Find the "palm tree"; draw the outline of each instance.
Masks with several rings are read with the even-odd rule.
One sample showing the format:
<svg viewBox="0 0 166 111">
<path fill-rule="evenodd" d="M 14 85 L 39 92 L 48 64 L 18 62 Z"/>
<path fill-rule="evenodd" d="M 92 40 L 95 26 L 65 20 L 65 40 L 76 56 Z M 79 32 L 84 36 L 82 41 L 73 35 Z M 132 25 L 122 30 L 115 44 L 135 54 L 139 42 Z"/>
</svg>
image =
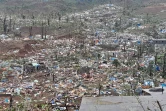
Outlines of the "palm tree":
<svg viewBox="0 0 166 111">
<path fill-rule="evenodd" d="M 116 74 L 117 72 L 117 67 L 120 66 L 120 62 L 116 59 L 115 59 L 112 64 L 116 67 Z"/>
</svg>

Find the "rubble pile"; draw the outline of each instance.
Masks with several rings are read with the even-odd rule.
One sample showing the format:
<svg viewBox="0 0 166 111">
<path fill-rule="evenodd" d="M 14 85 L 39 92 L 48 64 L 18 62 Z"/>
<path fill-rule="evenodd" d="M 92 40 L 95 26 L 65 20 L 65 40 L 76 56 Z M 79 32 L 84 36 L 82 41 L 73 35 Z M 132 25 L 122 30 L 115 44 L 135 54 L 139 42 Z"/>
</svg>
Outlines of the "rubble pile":
<svg viewBox="0 0 166 111">
<path fill-rule="evenodd" d="M 31 103 L 37 104 L 41 102 L 44 104 L 51 105 L 52 109 L 66 110 L 68 108 L 71 110 L 78 110 L 83 96 L 89 96 L 93 97 L 104 96 L 130 96 L 135 94 L 139 95 L 143 95 L 142 90 L 151 87 L 155 87 L 155 83 L 160 83 L 158 79 L 161 73 L 159 68 L 163 66 L 161 65 L 154 64 L 155 60 L 154 54 L 150 50 L 149 37 L 143 33 L 136 35 L 125 30 L 136 30 L 130 26 L 130 22 L 137 23 L 143 20 L 134 18 L 128 20 L 128 17 L 121 18 L 120 11 L 121 13 L 122 8 L 111 4 L 107 4 L 83 12 L 69 15 L 69 22 L 74 23 L 74 19 L 70 19 L 74 16 L 76 20 L 80 20 L 82 30 L 77 30 L 84 36 L 76 37 L 78 36 L 70 37 L 67 35 L 55 37 L 48 36 L 48 38 L 44 40 L 40 38 L 41 36 L 36 40 L 33 38 L 11 41 L 2 40 L 0 46 L 0 54 L 7 56 L 16 56 L 5 60 L 0 60 L 0 93 L 12 94 L 13 98 L 13 105 Z M 61 21 L 65 20 L 65 16 L 63 16 Z M 162 81 L 164 84 L 165 80 Z M 123 27 L 123 31 L 121 31 Z"/>
</svg>

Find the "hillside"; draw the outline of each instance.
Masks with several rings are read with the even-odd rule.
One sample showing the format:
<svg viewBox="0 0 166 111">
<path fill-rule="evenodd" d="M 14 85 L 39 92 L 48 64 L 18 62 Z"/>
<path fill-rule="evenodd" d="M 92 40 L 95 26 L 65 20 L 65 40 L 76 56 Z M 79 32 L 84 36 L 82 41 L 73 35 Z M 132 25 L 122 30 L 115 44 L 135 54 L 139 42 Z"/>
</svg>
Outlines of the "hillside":
<svg viewBox="0 0 166 111">
<path fill-rule="evenodd" d="M 63 14 L 67 12 L 73 12 L 87 9 L 91 8 L 95 5 L 103 4 L 108 3 L 114 3 L 122 6 L 125 7 L 135 8 L 143 6 L 151 5 L 156 3 L 163 2 L 163 0 L 0 0 L 0 11 L 3 12 L 11 14 L 22 13 L 26 14 L 30 14 L 31 15 L 32 13 L 36 15 L 36 14 L 47 13 L 55 12 L 55 13 L 59 12 Z"/>
<path fill-rule="evenodd" d="M 93 7 L 93 5 L 100 4 L 108 3 L 109 0 L 1 0 L 0 3 L 1 1 L 0 5 L 1 11 L 9 13 L 30 13 L 28 14 L 32 13 L 37 14 L 44 13 L 57 12 L 64 13 L 69 12 L 73 12 L 77 10 L 78 11 Z"/>
<path fill-rule="evenodd" d="M 58 33 L 55 30 L 59 32 L 63 33 L 70 29 L 71 31 L 71 27 L 72 23 L 65 24 L 61 23 L 60 25 L 61 20 L 67 22 L 68 20 L 66 19 L 72 19 L 73 21 L 73 18 L 65 17 L 67 18 L 64 17 L 66 13 L 71 13 L 79 12 L 83 10 L 86 10 L 91 9 L 96 6 L 99 5 L 107 3 L 108 4 L 109 3 L 121 6 L 124 10 L 122 12 L 129 16 L 145 15 L 145 18 L 147 13 L 154 12 L 153 14 L 156 15 L 158 14 L 163 15 L 159 17 L 165 18 L 164 14 L 165 12 L 160 13 L 162 12 L 161 11 L 165 10 L 166 7 L 162 5 L 157 5 L 165 1 L 161 0 L 0 0 L 0 11 L 1 15 L 0 19 L 1 19 L 0 25 L 1 25 L 0 29 L 0 33 L 4 33 L 4 30 L 8 31 L 9 33 L 13 33 L 15 27 L 19 27 L 20 28 L 22 32 L 22 37 L 24 34 L 24 36 L 30 33 L 30 29 L 29 31 L 30 26 L 34 26 L 31 28 L 37 30 L 31 30 L 32 34 L 37 34 L 41 33 L 41 27 L 49 26 L 47 33 Z M 157 11 L 156 9 L 157 6 Z M 5 23 L 6 25 L 3 24 Z M 58 29 L 60 28 L 61 30 Z"/>
</svg>

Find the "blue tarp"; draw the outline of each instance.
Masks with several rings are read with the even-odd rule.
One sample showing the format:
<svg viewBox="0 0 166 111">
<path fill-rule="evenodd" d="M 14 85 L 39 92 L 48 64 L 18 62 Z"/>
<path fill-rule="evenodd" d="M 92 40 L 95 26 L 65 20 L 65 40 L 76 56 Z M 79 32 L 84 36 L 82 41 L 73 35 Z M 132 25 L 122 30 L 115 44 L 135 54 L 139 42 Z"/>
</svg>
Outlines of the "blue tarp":
<svg viewBox="0 0 166 111">
<path fill-rule="evenodd" d="M 166 87 L 166 83 L 161 83 L 162 88 L 163 87 Z"/>
<path fill-rule="evenodd" d="M 160 32 L 162 33 L 166 33 L 166 29 L 161 29 Z"/>
<path fill-rule="evenodd" d="M 113 81 L 118 80 L 114 77 L 112 77 L 108 80 Z"/>
<path fill-rule="evenodd" d="M 160 71 L 160 68 L 157 64 L 156 69 L 156 71 Z"/>
<path fill-rule="evenodd" d="M 114 43 L 118 43 L 118 40 L 114 40 Z"/>
<path fill-rule="evenodd" d="M 4 88 L 0 88 L 0 92 L 5 92 L 7 90 Z"/>
<path fill-rule="evenodd" d="M 145 80 L 144 85 L 149 86 L 154 86 L 154 82 L 152 81 L 146 81 Z"/>
<path fill-rule="evenodd" d="M 142 25 L 139 23 L 138 22 L 137 27 L 140 27 Z"/>
<path fill-rule="evenodd" d="M 137 41 L 137 44 L 141 44 L 141 41 Z"/>
<path fill-rule="evenodd" d="M 109 4 L 109 7 L 112 7 L 113 5 L 114 4 Z"/>
<path fill-rule="evenodd" d="M 112 33 L 117 32 L 115 30 L 111 30 Z"/>
<path fill-rule="evenodd" d="M 7 103 L 9 103 L 9 99 L 7 98 L 5 98 L 4 102 Z"/>
<path fill-rule="evenodd" d="M 110 59 L 113 60 L 118 59 L 113 57 Z"/>
<path fill-rule="evenodd" d="M 52 102 L 50 103 L 55 104 L 55 101 L 53 100 L 50 101 Z"/>
</svg>

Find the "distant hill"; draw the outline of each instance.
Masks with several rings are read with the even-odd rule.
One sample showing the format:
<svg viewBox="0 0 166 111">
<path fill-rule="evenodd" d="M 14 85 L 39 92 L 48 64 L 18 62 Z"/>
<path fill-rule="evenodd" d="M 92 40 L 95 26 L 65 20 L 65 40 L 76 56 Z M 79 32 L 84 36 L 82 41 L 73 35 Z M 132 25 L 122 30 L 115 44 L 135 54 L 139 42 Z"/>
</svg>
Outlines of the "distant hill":
<svg viewBox="0 0 166 111">
<path fill-rule="evenodd" d="M 90 8 L 94 5 L 107 3 L 111 0 L 0 0 L 0 7 L 1 11 L 4 11 L 10 13 L 16 12 L 20 12 L 20 11 L 24 13 L 31 12 L 37 13 L 35 14 L 43 13 L 47 13 L 52 11 L 64 13 L 67 12 L 72 12 L 76 10 L 83 10 L 89 8 Z"/>
<path fill-rule="evenodd" d="M 91 8 L 96 5 L 108 3 L 114 3 L 124 7 L 128 6 L 129 7 L 135 7 L 143 5 L 148 5 L 155 2 L 157 3 L 165 0 L 0 0 L 0 11 L 3 12 L 11 14 L 15 14 L 19 13 L 28 14 L 32 15 L 32 13 L 35 15 L 41 14 L 46 13 L 44 14 L 55 13 L 63 13 L 61 14 L 68 12 L 73 12 L 83 10 L 90 8 Z"/>
</svg>

